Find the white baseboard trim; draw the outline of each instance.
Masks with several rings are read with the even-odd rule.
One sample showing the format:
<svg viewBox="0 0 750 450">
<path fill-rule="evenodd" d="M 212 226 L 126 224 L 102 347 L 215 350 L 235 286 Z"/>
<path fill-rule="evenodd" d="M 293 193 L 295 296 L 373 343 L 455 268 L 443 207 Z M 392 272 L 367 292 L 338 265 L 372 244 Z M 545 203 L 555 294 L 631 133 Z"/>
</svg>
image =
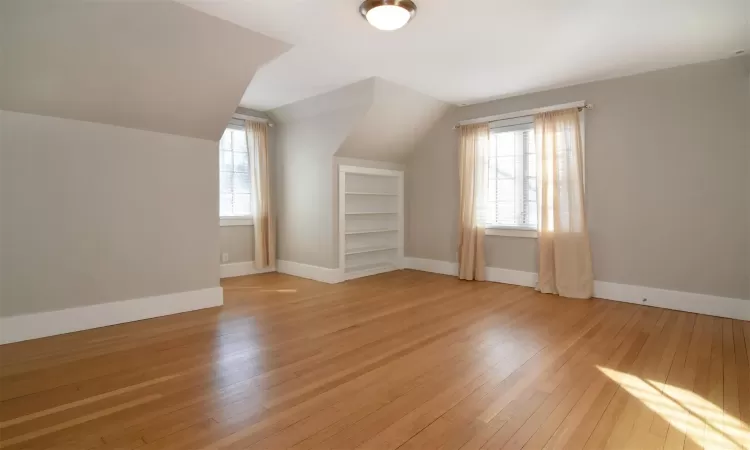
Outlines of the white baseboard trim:
<svg viewBox="0 0 750 450">
<path fill-rule="evenodd" d="M 702 294 L 669 290 L 635 285 L 631 285 L 600 281 L 594 281 L 594 295 L 598 298 L 645 305 L 669 309 L 741 320 L 750 320 L 750 300 L 746 300 Z"/>
<path fill-rule="evenodd" d="M 458 276 L 458 264 L 455 262 L 450 262 L 437 260 L 409 257 L 405 257 L 404 262 L 405 268 L 434 273 Z"/>
<path fill-rule="evenodd" d="M 252 260 L 243 262 L 220 264 L 220 278 L 227 278 L 264 273 L 275 272 L 276 268 L 256 269 Z"/>
<path fill-rule="evenodd" d="M 73 308 L 0 318 L 0 344 L 4 344 L 73 332 L 179 313 L 223 305 L 223 290 L 220 286 L 198 290 L 161 295 Z"/>
<path fill-rule="evenodd" d="M 537 274 L 529 272 L 499 268 L 487 267 L 485 274 L 487 281 L 518 285 L 535 287 L 537 280 Z M 406 257 L 405 260 L 405 267 L 411 269 L 454 276 L 458 276 L 458 263 L 427 259 Z"/>
<path fill-rule="evenodd" d="M 401 270 L 395 266 L 390 266 L 386 267 L 380 267 L 363 270 L 350 273 L 344 273 L 342 281 L 346 281 L 359 278 L 380 274 L 398 270 Z"/>
<path fill-rule="evenodd" d="M 485 273 L 487 281 L 531 287 L 536 287 L 538 277 L 536 273 L 530 272 L 499 268 L 487 267 Z"/>
<path fill-rule="evenodd" d="M 339 269 L 335 269 L 309 265 L 290 261 L 277 260 L 277 272 L 331 284 L 341 283 L 344 280 Z"/>
<path fill-rule="evenodd" d="M 750 320 L 750 300 L 723 297 L 640 286 L 601 281 L 594 281 L 594 296 L 598 298 L 644 305 L 695 313 L 741 320 Z M 485 270 L 487 281 L 533 287 L 537 286 L 537 273 L 489 267 Z M 448 275 L 458 275 L 458 263 L 452 262 L 406 257 L 405 262 L 406 267 L 411 269 Z"/>
</svg>

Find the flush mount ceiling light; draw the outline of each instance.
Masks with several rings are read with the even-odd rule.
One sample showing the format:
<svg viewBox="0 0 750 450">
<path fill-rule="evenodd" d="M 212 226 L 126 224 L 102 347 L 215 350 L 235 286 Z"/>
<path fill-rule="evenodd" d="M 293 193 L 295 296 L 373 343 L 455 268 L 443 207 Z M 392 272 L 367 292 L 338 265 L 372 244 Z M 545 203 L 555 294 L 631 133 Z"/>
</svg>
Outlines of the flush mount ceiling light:
<svg viewBox="0 0 750 450">
<path fill-rule="evenodd" d="M 359 10 L 362 15 L 371 25 L 380 30 L 387 31 L 397 30 L 407 24 L 416 15 L 416 6 L 414 2 L 410 0 L 365 0 L 361 5 Z"/>
</svg>

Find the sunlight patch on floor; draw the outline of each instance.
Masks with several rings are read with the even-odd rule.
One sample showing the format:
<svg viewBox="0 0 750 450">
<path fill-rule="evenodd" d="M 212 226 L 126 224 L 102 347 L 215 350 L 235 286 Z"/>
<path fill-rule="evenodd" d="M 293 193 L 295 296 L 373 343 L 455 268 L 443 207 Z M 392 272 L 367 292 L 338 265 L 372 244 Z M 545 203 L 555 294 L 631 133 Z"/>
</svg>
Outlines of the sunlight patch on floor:
<svg viewBox="0 0 750 450">
<path fill-rule="evenodd" d="M 696 443 L 707 449 L 750 449 L 750 428 L 738 419 L 727 414 L 720 408 L 692 392 L 681 388 L 637 377 L 637 376 L 603 367 L 597 366 L 602 372 L 670 424 Z"/>
</svg>

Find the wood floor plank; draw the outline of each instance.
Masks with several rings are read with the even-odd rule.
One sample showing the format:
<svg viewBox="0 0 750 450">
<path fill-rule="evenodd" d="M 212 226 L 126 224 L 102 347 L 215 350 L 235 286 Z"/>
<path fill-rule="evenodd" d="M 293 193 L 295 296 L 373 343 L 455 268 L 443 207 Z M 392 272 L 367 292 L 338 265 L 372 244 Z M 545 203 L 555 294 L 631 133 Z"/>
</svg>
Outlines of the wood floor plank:
<svg viewBox="0 0 750 450">
<path fill-rule="evenodd" d="M 712 330 L 714 318 L 706 316 L 699 316 L 697 322 L 701 324 L 701 335 L 697 338 L 700 345 L 699 352 L 697 357 L 695 381 L 693 391 L 699 399 L 707 399 L 710 388 L 710 365 L 712 346 Z M 687 450 L 694 450 L 702 448 L 701 443 L 706 425 L 705 422 L 699 420 L 695 425 L 696 429 L 693 436 L 686 436 L 683 447 Z"/>
<path fill-rule="evenodd" d="M 393 424 L 367 443 L 363 448 L 394 448 L 406 441 L 413 435 L 460 402 L 464 398 L 486 384 L 486 380 L 481 378 L 475 380 L 467 386 L 460 386 L 454 391 L 445 391 L 427 403 L 416 409 Z M 522 391 L 517 387 L 514 392 Z M 535 356 L 527 361 L 534 361 Z M 593 321 L 592 326 L 597 323 Z"/>
<path fill-rule="evenodd" d="M 623 328 L 610 340 L 603 341 L 595 353 L 582 365 L 585 371 L 575 376 L 573 390 L 561 404 L 557 406 L 547 419 L 537 424 L 525 424 L 531 434 L 528 441 L 524 444 L 523 449 L 537 449 L 562 445 L 566 442 L 570 432 L 582 419 L 604 385 L 606 377 L 601 373 L 600 366 L 615 367 L 621 369 L 627 367 L 634 359 L 641 347 L 645 342 L 645 337 L 641 327 L 649 323 L 643 316 L 644 311 L 639 311 L 633 314 Z"/>
<path fill-rule="evenodd" d="M 649 429 L 653 418 L 653 411 L 638 398 L 631 397 L 625 410 L 621 416 L 611 435 L 605 448 L 616 449 L 626 442 L 626 446 L 634 448 L 647 447 L 652 439 Z M 673 363 L 678 350 L 683 329 L 690 327 L 687 323 L 688 315 L 684 313 L 674 313 L 676 321 L 674 328 L 668 328 L 661 341 L 664 346 L 657 359 L 652 360 L 655 364 L 646 365 L 639 376 L 647 384 L 651 385 L 658 390 L 664 383 L 669 370 Z"/>
<path fill-rule="evenodd" d="M 581 448 L 596 450 L 604 448 L 607 444 L 613 429 L 617 424 L 631 397 L 621 385 L 615 383 L 613 396 L 601 398 L 606 404 L 601 414 L 597 413 L 591 419 L 596 422 L 594 428 L 585 438 L 581 435 L 576 436 L 576 443 L 585 445 Z M 672 315 L 672 311 L 663 311 L 658 321 L 649 331 L 649 337 L 628 373 L 633 374 L 640 374 L 645 366 L 653 363 L 653 351 L 655 347 L 659 352 L 663 347 L 659 340 L 660 336 Z"/>
<path fill-rule="evenodd" d="M 741 322 L 737 321 L 733 321 L 733 333 L 736 359 L 738 382 L 738 400 L 740 412 L 739 419 L 746 424 L 750 424 L 750 362 L 748 359 L 748 352 L 746 348 L 746 343 L 744 339 Z"/>
<path fill-rule="evenodd" d="M 222 307 L 0 346 L 0 449 L 110 450 L 220 449 L 271 450 L 366 449 L 370 450 L 463 449 L 650 449 L 741 448 L 750 446 L 750 327 L 749 323 L 609 301 L 565 299 L 518 286 L 458 280 L 454 277 L 404 270 L 331 285 L 274 273 L 223 280 L 226 304 Z"/>
<path fill-rule="evenodd" d="M 711 426 L 720 427 L 723 421 L 724 381 L 724 370 L 722 337 L 722 325 L 720 319 L 714 317 L 712 329 L 712 344 L 710 364 L 709 383 L 709 389 L 708 396 L 706 400 L 717 408 L 717 412 L 723 416 L 716 418 L 716 423 L 712 424 L 705 423 L 703 437 L 700 443 L 705 447 L 709 445 L 711 441 Z"/>
<path fill-rule="evenodd" d="M 690 337 L 690 343 L 683 367 L 672 367 L 668 385 L 691 391 L 697 389 L 695 384 L 698 369 L 697 365 L 702 343 L 708 340 L 706 325 L 704 316 L 696 316 L 695 325 Z M 675 424 L 670 423 L 663 417 L 656 416 L 652 425 L 652 430 L 658 425 L 664 426 L 666 430 L 666 439 L 663 445 L 664 450 L 678 450 L 684 448 L 687 437 L 685 429 Z M 699 425 L 688 409 L 682 408 L 675 412 L 674 420 L 679 423 L 692 424 L 688 426 Z"/>
</svg>

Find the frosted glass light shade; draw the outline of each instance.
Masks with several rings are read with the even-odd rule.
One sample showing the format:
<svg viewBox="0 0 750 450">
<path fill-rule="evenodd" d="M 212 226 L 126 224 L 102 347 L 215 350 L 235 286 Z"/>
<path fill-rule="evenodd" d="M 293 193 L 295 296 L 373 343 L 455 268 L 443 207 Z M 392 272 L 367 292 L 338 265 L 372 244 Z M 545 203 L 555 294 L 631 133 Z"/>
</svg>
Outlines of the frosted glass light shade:
<svg viewBox="0 0 750 450">
<path fill-rule="evenodd" d="M 391 31 L 399 29 L 406 25 L 415 14 L 416 10 L 416 6 L 411 0 L 365 0 L 360 7 L 360 12 L 371 25 L 380 30 L 387 31 Z"/>
<path fill-rule="evenodd" d="M 383 5 L 370 10 L 365 17 L 371 25 L 380 30 L 387 31 L 392 31 L 401 28 L 410 20 L 411 14 L 406 10 L 400 6 L 388 5 Z"/>
</svg>

